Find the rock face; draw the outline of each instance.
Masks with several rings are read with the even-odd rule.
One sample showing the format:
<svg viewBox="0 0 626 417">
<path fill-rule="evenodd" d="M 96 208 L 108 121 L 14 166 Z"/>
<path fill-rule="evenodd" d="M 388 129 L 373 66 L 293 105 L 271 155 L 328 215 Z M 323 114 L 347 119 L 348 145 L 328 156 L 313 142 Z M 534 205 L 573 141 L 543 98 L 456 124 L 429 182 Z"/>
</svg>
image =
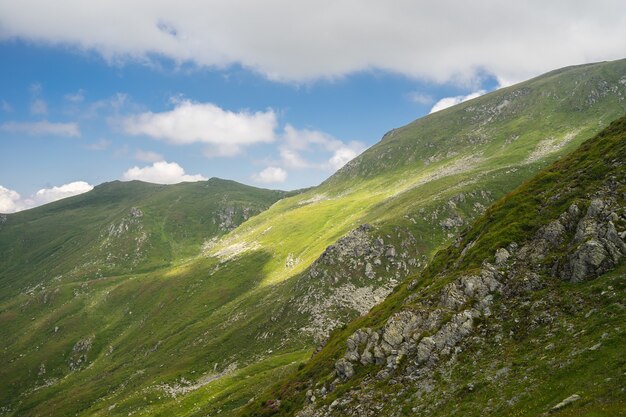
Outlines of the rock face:
<svg viewBox="0 0 626 417">
<path fill-rule="evenodd" d="M 615 227 L 614 221 L 625 220 L 624 213 L 619 213 L 614 209 L 614 205 L 599 198 L 592 200 L 585 215 L 577 224 L 574 239 L 570 246 L 573 249 L 567 258 L 565 265 L 561 272 L 562 278 L 573 282 L 578 282 L 595 277 L 615 267 L 626 253 L 626 246 L 624 242 L 624 235 L 620 236 Z"/>
<path fill-rule="evenodd" d="M 228 232 L 234 229 L 243 222 L 259 212 L 259 210 L 255 210 L 251 207 L 243 206 L 243 207 L 232 205 L 230 205 L 225 207 L 216 213 L 217 219 L 213 221 L 217 223 L 219 229 L 224 232 Z"/>
<path fill-rule="evenodd" d="M 357 315 L 364 315 L 375 305 L 383 301 L 396 285 L 410 273 L 420 268 L 425 258 L 417 249 L 416 240 L 408 230 L 397 227 L 393 235 L 381 235 L 375 227 L 365 224 L 352 231 L 329 247 L 325 251 L 299 279 L 294 292 L 301 295 L 295 296 L 290 304 L 297 306 L 297 313 L 308 317 L 306 326 L 299 330 L 311 335 L 317 343 L 321 343 L 327 338 L 331 331 Z M 290 254 L 286 262 L 286 267 L 293 266 L 295 258 Z"/>
<path fill-rule="evenodd" d="M 408 355 L 414 358 L 416 368 L 433 365 L 440 357 L 449 355 L 463 339 L 472 333 L 474 320 L 482 316 L 492 315 L 489 308 L 493 300 L 493 294 L 500 292 L 502 275 L 497 269 L 488 265 L 476 275 L 463 275 L 443 288 L 438 299 L 425 304 L 421 310 L 404 310 L 394 314 L 380 330 L 362 329 L 354 333 L 347 341 L 346 354 L 336 363 L 337 376 L 344 381 L 354 376 L 354 365 L 358 363 L 365 365 L 371 364 L 384 365 L 383 369 L 378 373 L 378 378 L 386 378 L 400 363 Z"/>
<path fill-rule="evenodd" d="M 431 390 L 435 373 L 445 378 L 457 355 L 464 351 L 468 344 L 494 343 L 482 339 L 477 324 L 490 320 L 493 329 L 502 331 L 494 318 L 513 309 L 510 304 L 529 299 L 529 294 L 546 288 L 547 279 L 560 279 L 575 283 L 593 279 L 619 265 L 626 254 L 626 210 L 622 196 L 616 192 L 622 186 L 616 182 L 600 189 L 587 199 L 572 204 L 556 219 L 548 223 L 521 245 L 512 242 L 505 248 L 495 248 L 491 260 L 486 258 L 478 271 L 461 274 L 432 292 L 428 287 L 419 289 L 405 299 L 403 308 L 390 316 L 380 328 L 360 328 L 346 340 L 345 352 L 334 364 L 335 379 L 330 385 L 324 385 L 324 394 L 319 388 L 312 391 L 306 407 L 300 411 L 299 416 L 357 416 L 404 415 L 403 408 L 395 409 L 380 401 L 380 381 L 398 385 L 400 391 L 397 396 L 407 391 L 407 387 L 419 387 L 413 397 L 403 401 L 413 401 Z M 359 389 L 341 395 L 329 405 L 315 402 L 340 385 L 350 383 L 364 366 L 368 366 L 366 375 L 360 377 Z M 532 318 L 528 317 L 531 327 L 554 320 L 545 301 L 537 301 L 531 306 L 536 312 Z M 547 411 L 557 411 L 579 399 L 579 395 L 573 395 Z M 509 372 L 507 367 L 495 372 L 494 378 L 503 378 Z M 411 410 L 417 415 L 428 415 L 429 408 Z M 476 243 L 471 241 L 461 252 L 461 257 Z M 592 351 L 601 348 L 602 342 L 587 349 Z M 507 336 L 514 337 L 517 330 L 512 327 Z M 470 383 L 465 389 L 471 392 L 475 387 Z M 406 288 L 412 291 L 415 285 L 412 281 Z M 554 349 L 554 345 L 547 345 L 544 350 Z"/>
</svg>

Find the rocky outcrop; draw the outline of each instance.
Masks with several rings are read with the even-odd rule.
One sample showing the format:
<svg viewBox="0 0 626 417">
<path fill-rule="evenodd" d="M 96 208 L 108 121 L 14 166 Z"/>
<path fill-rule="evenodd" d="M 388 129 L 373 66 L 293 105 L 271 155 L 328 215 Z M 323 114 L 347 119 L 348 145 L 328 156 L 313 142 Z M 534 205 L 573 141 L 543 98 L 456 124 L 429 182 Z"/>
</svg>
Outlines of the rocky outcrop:
<svg viewBox="0 0 626 417">
<path fill-rule="evenodd" d="M 439 298 L 426 301 L 417 309 L 407 309 L 392 315 L 380 330 L 360 329 L 347 340 L 345 355 L 337 361 L 335 368 L 339 379 L 344 380 L 351 378 L 355 373 L 354 368 L 359 363 L 363 365 L 375 364 L 385 366 L 378 374 L 378 378 L 387 378 L 407 355 L 412 356 L 415 367 L 431 366 L 442 356 L 449 355 L 462 340 L 472 333 L 473 323 L 476 318 L 492 315 L 489 307 L 493 300 L 493 295 L 502 288 L 500 271 L 487 264 L 477 275 L 464 275 L 444 287 L 441 291 Z"/>
<path fill-rule="evenodd" d="M 222 232 L 228 232 L 235 229 L 240 224 L 259 212 L 261 210 L 256 210 L 251 207 L 246 206 L 242 207 L 231 205 L 229 205 L 216 212 L 217 217 L 214 221 Z"/>
<path fill-rule="evenodd" d="M 593 199 L 590 204 L 584 217 L 578 222 L 570 252 L 561 271 L 562 278 L 573 282 L 578 282 L 595 277 L 615 267 L 626 253 L 626 245 L 624 241 L 626 233 L 618 233 L 614 222 L 626 220 L 624 213 L 618 213 L 613 204 L 600 199 Z"/>
<path fill-rule="evenodd" d="M 93 336 L 89 336 L 76 342 L 70 354 L 70 357 L 68 361 L 68 365 L 71 370 L 74 371 L 79 369 L 86 365 L 88 358 L 87 356 L 92 347 L 94 338 Z"/>
<path fill-rule="evenodd" d="M 560 279 L 575 282 L 590 280 L 616 267 L 626 254 L 626 214 L 623 201 L 618 201 L 616 191 L 620 185 L 616 183 L 606 189 L 601 189 L 587 200 L 578 200 L 554 220 L 542 227 L 522 245 L 511 243 L 505 247 L 494 249 L 493 257 L 484 261 L 477 273 L 464 273 L 434 291 L 427 286 L 412 293 L 405 299 L 404 308 L 387 319 L 380 328 L 363 328 L 356 331 L 346 340 L 345 353 L 335 362 L 333 383 L 324 385 L 324 394 L 319 387 L 311 391 L 307 404 L 298 415 L 308 416 L 352 415 L 356 416 L 403 415 L 381 402 L 376 386 L 382 379 L 400 387 L 396 397 L 404 394 L 408 387 L 418 392 L 414 395 L 426 395 L 433 388 L 433 374 L 446 375 L 446 369 L 469 344 L 482 346 L 486 343 L 497 343 L 503 335 L 498 335 L 491 342 L 483 339 L 485 328 L 478 332 L 478 323 L 486 323 L 489 318 L 498 317 L 522 306 L 528 310 L 526 325 L 534 327 L 556 320 L 544 299 L 528 304 L 527 294 L 546 288 L 548 279 Z M 340 396 L 330 404 L 322 403 L 328 392 L 359 377 L 359 389 Z M 574 395 L 553 407 L 549 412 L 558 411 L 580 397 Z M 514 318 L 507 337 L 515 337 L 520 319 Z M 490 328 L 497 333 L 503 331 L 497 320 L 490 320 Z M 474 246 L 475 242 L 469 242 L 461 252 L 461 258 Z M 494 378 L 502 378 L 507 368 L 496 371 Z M 412 291 L 415 286 L 413 281 L 406 287 Z M 595 351 L 601 343 L 588 348 Z M 421 408 L 427 416 L 429 407 Z M 417 413 L 420 407 L 413 407 L 412 411 Z M 465 388 L 470 391 L 474 388 L 470 384 Z M 549 344 L 544 350 L 553 349 Z M 453 268 L 458 268 L 458 261 Z"/>
<path fill-rule="evenodd" d="M 297 312 L 308 317 L 306 326 L 302 327 L 300 331 L 310 334 L 317 343 L 322 343 L 333 330 L 357 315 L 364 315 L 374 306 L 383 301 L 401 280 L 422 266 L 426 257 L 417 250 L 417 241 L 407 229 L 397 228 L 393 235 L 383 235 L 375 227 L 365 224 L 353 230 L 326 249 L 320 257 L 299 278 L 294 292 L 300 295 L 294 297 L 290 304 L 297 306 Z M 296 257 L 289 253 L 285 266 L 288 268 L 294 264 Z"/>
</svg>

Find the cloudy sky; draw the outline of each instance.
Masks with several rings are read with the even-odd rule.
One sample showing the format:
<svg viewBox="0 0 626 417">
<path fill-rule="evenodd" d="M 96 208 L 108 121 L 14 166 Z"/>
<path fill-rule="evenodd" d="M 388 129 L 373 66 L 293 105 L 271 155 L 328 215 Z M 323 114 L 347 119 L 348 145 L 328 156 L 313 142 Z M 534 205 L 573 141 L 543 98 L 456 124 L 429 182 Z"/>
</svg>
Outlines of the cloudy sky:
<svg viewBox="0 0 626 417">
<path fill-rule="evenodd" d="M 104 181 L 137 179 L 159 183 L 202 180 L 215 176 L 270 188 L 293 189 L 317 184 L 379 139 L 386 131 L 434 111 L 562 66 L 626 57 L 626 11 L 621 0 L 504 1 L 500 0 L 446 1 L 317 0 L 313 1 L 265 0 L 164 1 L 160 0 L 61 0 L 0 0 L 0 212 L 13 212 L 86 191 Z"/>
</svg>

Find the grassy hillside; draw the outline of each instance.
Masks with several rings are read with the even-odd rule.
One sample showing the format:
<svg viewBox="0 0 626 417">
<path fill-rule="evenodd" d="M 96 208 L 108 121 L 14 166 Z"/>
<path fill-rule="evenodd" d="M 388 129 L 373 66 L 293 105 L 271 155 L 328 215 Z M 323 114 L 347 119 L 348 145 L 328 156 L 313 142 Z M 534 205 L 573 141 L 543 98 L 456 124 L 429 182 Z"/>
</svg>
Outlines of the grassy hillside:
<svg viewBox="0 0 626 417">
<path fill-rule="evenodd" d="M 622 117 L 594 138 L 494 204 L 479 220 L 462 233 L 454 244 L 437 254 L 427 269 L 406 281 L 386 301 L 332 336 L 327 346 L 294 374 L 247 408 L 249 415 L 374 415 L 461 415 L 468 416 L 501 415 L 515 416 L 558 415 L 568 416 L 581 415 L 608 416 L 622 415 L 626 404 L 623 390 L 626 367 L 623 354 L 625 336 L 623 300 L 626 295 L 626 200 L 626 117 Z"/>
<path fill-rule="evenodd" d="M 447 246 L 492 203 L 626 111 L 626 60 L 567 69 L 498 91 L 426 117 L 392 133 L 320 186 L 280 200 L 233 230 L 223 217 L 243 220 L 246 198 L 224 197 L 230 204 L 209 206 L 201 183 L 173 187 L 170 195 L 149 191 L 128 191 L 129 199 L 146 193 L 145 203 L 117 203 L 117 190 L 81 208 L 82 201 L 99 190 L 27 212 L 10 215 L 0 229 L 2 250 L 10 254 L 0 270 L 0 359 L 8 365 L 0 370 L 0 415 L 235 415 L 270 382 L 295 370 L 314 351 L 325 345 L 329 333 L 383 301 L 404 278 L 423 269 L 435 252 Z M 258 190 L 264 208 L 281 197 Z"/>
<path fill-rule="evenodd" d="M 0 226 L 0 251 L 3 255 L 0 261 L 0 299 L 13 295 L 15 290 L 43 283 L 52 279 L 64 281 L 86 281 L 106 276 L 151 270 L 167 266 L 179 259 L 196 255 L 205 240 L 225 234 L 250 217 L 266 209 L 287 194 L 280 191 L 271 191 L 247 186 L 230 181 L 215 178 L 208 181 L 173 185 L 157 185 L 137 181 L 104 183 L 90 192 L 33 209 L 4 216 Z"/>
</svg>

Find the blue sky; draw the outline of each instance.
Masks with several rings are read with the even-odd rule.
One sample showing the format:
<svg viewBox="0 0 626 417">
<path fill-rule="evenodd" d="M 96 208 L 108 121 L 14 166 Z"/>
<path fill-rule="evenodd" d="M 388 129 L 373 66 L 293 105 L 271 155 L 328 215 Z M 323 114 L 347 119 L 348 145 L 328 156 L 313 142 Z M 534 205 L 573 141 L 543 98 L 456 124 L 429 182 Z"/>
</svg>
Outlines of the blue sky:
<svg viewBox="0 0 626 417">
<path fill-rule="evenodd" d="M 589 8 L 582 3 L 557 2 L 540 10 L 541 2 L 534 7 L 479 1 L 469 10 L 446 14 L 447 8 L 424 2 L 400 2 L 385 6 L 378 2 L 297 2 L 269 1 L 261 8 L 257 2 L 194 2 L 138 1 L 136 7 L 124 12 L 125 2 L 95 2 L 97 13 L 69 1 L 51 7 L 49 2 L 26 0 L 19 2 L 0 1 L 0 212 L 16 211 L 89 190 L 94 185 L 107 181 L 136 179 L 164 183 L 219 177 L 270 188 L 292 189 L 319 184 L 341 166 L 380 139 L 385 132 L 441 108 L 561 66 L 626 56 L 625 15 L 609 11 L 615 1 Z"/>
</svg>

